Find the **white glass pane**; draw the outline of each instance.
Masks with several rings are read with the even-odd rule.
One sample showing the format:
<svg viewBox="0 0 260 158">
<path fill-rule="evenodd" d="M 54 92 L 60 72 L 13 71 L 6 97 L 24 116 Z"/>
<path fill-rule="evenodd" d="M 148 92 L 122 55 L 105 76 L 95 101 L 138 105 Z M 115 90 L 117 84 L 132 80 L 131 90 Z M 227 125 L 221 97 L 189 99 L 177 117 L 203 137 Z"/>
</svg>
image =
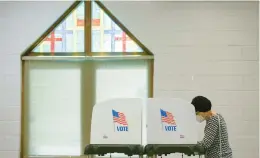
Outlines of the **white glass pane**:
<svg viewBox="0 0 260 158">
<path fill-rule="evenodd" d="M 148 65 L 146 61 L 140 60 L 135 61 L 111 61 L 101 62 L 97 64 L 96 77 L 96 103 L 104 101 L 109 99 L 116 98 L 148 98 Z M 111 157 L 129 157 L 123 154 L 113 153 Z M 108 157 L 111 155 L 107 155 L 104 157 Z M 147 137 L 143 135 L 144 139 Z M 138 157 L 137 155 L 132 157 Z"/>
<path fill-rule="evenodd" d="M 42 62 L 39 61 L 35 62 L 31 62 L 29 70 L 29 102 L 28 100 L 29 112 L 29 152 L 30 155 L 80 155 L 80 141 L 81 129 L 80 123 L 81 91 L 81 72 L 80 67 L 77 63 L 61 62 Z"/>
</svg>

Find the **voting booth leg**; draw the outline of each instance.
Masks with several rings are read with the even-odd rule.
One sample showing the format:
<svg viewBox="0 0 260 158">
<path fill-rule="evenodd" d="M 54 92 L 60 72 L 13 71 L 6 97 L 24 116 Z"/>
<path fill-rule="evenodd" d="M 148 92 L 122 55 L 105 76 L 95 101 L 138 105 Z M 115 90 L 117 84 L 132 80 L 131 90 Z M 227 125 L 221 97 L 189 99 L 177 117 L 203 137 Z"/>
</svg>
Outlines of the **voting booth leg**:
<svg viewBox="0 0 260 158">
<path fill-rule="evenodd" d="M 94 155 L 87 155 L 87 157 L 85 158 L 94 158 Z"/>
<path fill-rule="evenodd" d="M 157 155 L 153 155 L 151 156 L 147 156 L 147 158 L 157 158 Z"/>
</svg>

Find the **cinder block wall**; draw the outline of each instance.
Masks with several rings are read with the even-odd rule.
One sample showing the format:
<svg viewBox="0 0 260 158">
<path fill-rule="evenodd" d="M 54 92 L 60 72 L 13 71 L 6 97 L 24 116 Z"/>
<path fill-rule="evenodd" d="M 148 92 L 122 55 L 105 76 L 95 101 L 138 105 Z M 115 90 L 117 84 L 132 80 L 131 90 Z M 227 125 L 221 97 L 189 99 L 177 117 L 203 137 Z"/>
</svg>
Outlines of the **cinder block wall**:
<svg viewBox="0 0 260 158">
<path fill-rule="evenodd" d="M 204 95 L 210 98 L 215 110 L 225 116 L 228 125 L 230 141 L 234 151 L 234 157 L 239 158 L 249 157 L 258 158 L 259 123 L 258 102 L 259 95 L 258 88 L 258 26 L 258 4 L 254 2 L 142 2 L 135 1 L 131 2 L 116 2 L 106 1 L 105 4 L 129 30 L 137 36 L 155 55 L 154 97 L 179 97 L 190 100 L 197 95 Z M 20 126 L 20 71 L 19 54 L 54 22 L 57 18 L 72 2 L 0 2 L 0 16 L 0 47 L 1 59 L 0 87 L 0 158 L 18 158 Z M 201 138 L 203 133 L 203 125 L 201 125 Z"/>
<path fill-rule="evenodd" d="M 155 97 L 179 97 L 190 100 L 197 95 L 206 95 L 212 102 L 215 110 L 223 114 L 228 125 L 230 140 L 236 158 L 249 157 L 258 158 L 258 135 L 259 131 L 258 120 L 259 113 L 258 104 L 259 93 L 258 84 L 259 77 L 258 68 L 258 4 L 255 2 L 104 2 L 129 29 L 141 39 L 155 53 L 155 78 L 154 89 Z M 203 125 L 201 128 L 200 138 L 203 136 Z"/>
</svg>

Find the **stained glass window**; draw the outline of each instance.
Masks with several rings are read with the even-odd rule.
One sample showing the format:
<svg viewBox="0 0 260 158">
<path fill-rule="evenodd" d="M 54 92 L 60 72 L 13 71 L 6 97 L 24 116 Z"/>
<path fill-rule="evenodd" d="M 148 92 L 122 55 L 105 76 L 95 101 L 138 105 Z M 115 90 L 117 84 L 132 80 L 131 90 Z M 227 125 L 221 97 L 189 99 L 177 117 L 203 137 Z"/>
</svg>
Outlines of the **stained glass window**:
<svg viewBox="0 0 260 158">
<path fill-rule="evenodd" d="M 94 1 L 92 4 L 92 51 L 95 52 L 143 52 L 143 51 L 126 33 L 114 22 L 112 20 Z"/>
<path fill-rule="evenodd" d="M 68 16 L 65 20 L 60 23 L 46 38 L 42 41 L 40 43 L 33 51 L 33 52 L 38 53 L 44 52 L 45 53 L 55 53 L 59 52 L 63 53 L 70 52 L 84 52 L 84 20 L 84 2 L 81 2 Z"/>
<path fill-rule="evenodd" d="M 65 53 L 69 54 L 75 52 L 85 52 L 86 48 L 85 47 L 86 43 L 85 39 L 86 35 L 85 30 L 87 28 L 85 25 L 85 3 L 83 0 L 66 18 L 39 43 L 32 51 L 36 54 L 40 54 L 44 53 L 45 55 L 50 54 L 55 55 L 53 54 Z M 107 14 L 95 1 L 90 2 L 92 6 L 91 21 L 92 25 L 91 32 L 91 51 L 94 52 L 144 52 L 141 47 L 124 32 Z"/>
</svg>

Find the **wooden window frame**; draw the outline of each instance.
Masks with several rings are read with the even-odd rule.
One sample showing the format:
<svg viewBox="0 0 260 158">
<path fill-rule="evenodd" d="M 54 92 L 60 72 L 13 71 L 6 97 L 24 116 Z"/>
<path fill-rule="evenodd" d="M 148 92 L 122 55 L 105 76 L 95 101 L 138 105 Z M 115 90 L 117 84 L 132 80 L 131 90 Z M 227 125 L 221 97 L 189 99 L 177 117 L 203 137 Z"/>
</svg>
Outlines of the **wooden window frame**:
<svg viewBox="0 0 260 158">
<path fill-rule="evenodd" d="M 27 63 L 31 60 L 70 60 L 75 61 L 90 60 L 147 60 L 149 67 L 148 73 L 149 78 L 148 84 L 149 84 L 148 88 L 149 98 L 153 98 L 153 90 L 154 62 L 154 58 L 153 53 L 138 40 L 100 1 L 95 1 L 100 8 L 121 28 L 133 41 L 142 48 L 143 52 L 92 52 L 91 45 L 91 36 L 92 28 L 91 24 L 92 16 L 92 1 L 84 1 L 85 9 L 85 23 L 84 27 L 85 37 L 85 52 L 76 52 L 56 53 L 44 52 L 36 53 L 32 50 L 63 21 L 82 1 L 75 1 L 44 33 L 30 46 L 21 54 L 21 91 L 21 126 L 20 149 L 20 158 L 28 158 L 26 144 L 29 143 L 25 141 L 27 124 L 26 111 L 27 107 L 26 106 L 28 92 L 26 92 L 28 79 L 26 72 L 28 65 Z M 94 77 L 93 69 L 91 69 L 93 62 L 86 62 L 85 70 L 91 73 L 85 74 L 93 79 L 93 83 L 95 79 Z M 87 125 L 86 123 L 83 128 L 90 128 L 90 121 Z M 85 137 L 82 141 L 85 142 L 89 142 L 89 138 Z M 91 110 L 93 108 L 86 106 L 84 110 Z M 91 113 L 90 116 L 86 116 L 85 120 L 91 118 Z M 92 104 L 90 100 L 90 102 L 85 104 Z M 93 87 L 89 87 L 87 88 L 93 89 Z M 90 86 L 87 83 L 86 86 Z"/>
</svg>

